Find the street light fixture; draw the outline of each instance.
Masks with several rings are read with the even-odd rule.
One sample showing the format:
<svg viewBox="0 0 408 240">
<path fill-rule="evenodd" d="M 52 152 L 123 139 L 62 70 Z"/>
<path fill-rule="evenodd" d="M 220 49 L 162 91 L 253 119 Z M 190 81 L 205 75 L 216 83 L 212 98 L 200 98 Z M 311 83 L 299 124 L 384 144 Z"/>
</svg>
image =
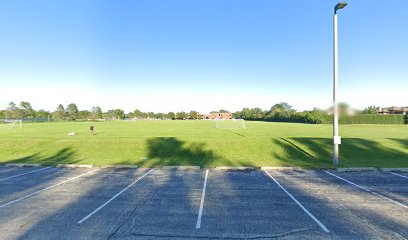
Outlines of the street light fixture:
<svg viewBox="0 0 408 240">
<path fill-rule="evenodd" d="M 339 136 L 338 117 L 338 105 L 336 100 L 337 96 L 338 80 L 338 41 L 337 18 L 337 10 L 342 9 L 348 4 L 345 2 L 340 2 L 335 6 L 334 11 L 334 57 L 333 61 L 334 65 L 333 80 L 333 103 L 334 107 L 333 114 L 333 164 L 338 166 L 339 162 L 339 144 L 341 144 L 341 137 Z"/>
<path fill-rule="evenodd" d="M 347 6 L 347 3 L 345 2 L 339 2 L 335 7 L 335 12 L 336 14 L 337 10 L 342 9 L 346 6 Z"/>
</svg>

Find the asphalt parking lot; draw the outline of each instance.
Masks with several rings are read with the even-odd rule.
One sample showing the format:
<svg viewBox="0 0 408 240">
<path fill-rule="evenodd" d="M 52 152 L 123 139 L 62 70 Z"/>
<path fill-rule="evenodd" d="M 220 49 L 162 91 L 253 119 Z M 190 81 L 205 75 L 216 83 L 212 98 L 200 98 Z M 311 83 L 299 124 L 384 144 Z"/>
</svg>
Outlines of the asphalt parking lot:
<svg viewBox="0 0 408 240">
<path fill-rule="evenodd" d="M 167 170 L 157 169 L 97 169 L 42 167 L 9 167 L 1 166 L 0 171 L 0 239 L 273 239 L 277 238 L 288 239 L 310 238 L 317 239 L 404 239 L 408 238 L 408 173 L 365 172 L 343 173 L 322 170 L 276 171 Z"/>
</svg>

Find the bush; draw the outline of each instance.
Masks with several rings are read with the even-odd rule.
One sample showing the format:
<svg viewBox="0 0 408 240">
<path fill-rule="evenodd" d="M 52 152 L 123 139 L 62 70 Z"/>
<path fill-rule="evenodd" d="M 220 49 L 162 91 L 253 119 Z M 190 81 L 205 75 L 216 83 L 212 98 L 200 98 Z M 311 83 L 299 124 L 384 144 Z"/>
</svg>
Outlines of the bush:
<svg viewBox="0 0 408 240">
<path fill-rule="evenodd" d="M 404 122 L 404 115 L 400 114 L 381 115 L 373 114 L 362 114 L 360 115 L 340 117 L 339 122 L 341 124 L 403 124 Z"/>
</svg>

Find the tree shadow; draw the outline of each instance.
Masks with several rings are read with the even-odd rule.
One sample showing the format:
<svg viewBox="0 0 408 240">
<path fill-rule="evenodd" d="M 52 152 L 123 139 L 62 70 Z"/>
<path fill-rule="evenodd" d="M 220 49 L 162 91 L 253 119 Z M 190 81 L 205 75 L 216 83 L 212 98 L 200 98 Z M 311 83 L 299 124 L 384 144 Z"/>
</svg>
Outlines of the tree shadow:
<svg viewBox="0 0 408 240">
<path fill-rule="evenodd" d="M 50 156 L 43 156 L 43 154 L 39 153 L 37 153 L 19 158 L 10 160 L 3 161 L 1 162 L 5 164 L 12 163 L 30 163 L 46 165 L 68 164 L 73 163 L 75 163 L 79 160 L 73 160 L 77 158 L 75 158 L 76 152 L 71 148 L 63 148 Z"/>
<path fill-rule="evenodd" d="M 1 182 L 1 187 L 6 187 L 11 184 L 13 184 L 13 188 L 8 188 L 7 192 L 2 192 L 1 197 L 5 198 L 19 192 L 25 192 L 29 189 L 36 189 L 46 185 L 53 181 L 53 178 L 57 178 L 65 176 L 65 172 L 60 169 L 56 168 L 52 168 L 43 171 L 39 171 L 34 174 L 30 174 L 16 178 L 13 178 L 6 181 Z M 63 148 L 54 154 L 50 156 L 45 157 L 38 153 L 23 157 L 2 162 L 3 164 L 12 163 L 32 163 L 44 165 L 44 166 L 71 163 L 75 163 L 74 159 L 75 153 L 71 148 Z M 31 171 L 24 168 L 16 168 L 12 171 L 17 171 L 17 173 L 23 173 Z M 35 181 L 29 180 L 35 175 Z"/>
<path fill-rule="evenodd" d="M 403 148 L 408 149 L 408 138 L 403 139 L 389 138 L 389 140 L 391 140 L 397 143 Z"/>
<path fill-rule="evenodd" d="M 152 138 L 147 140 L 148 156 L 147 165 L 153 166 L 157 164 L 162 165 L 190 165 L 207 166 L 216 160 L 220 158 L 212 151 L 206 149 L 206 145 L 203 143 L 189 143 L 185 142 L 173 137 L 165 137 L 163 138 Z"/>
<path fill-rule="evenodd" d="M 180 140 L 174 137 L 160 137 L 158 138 L 151 138 L 147 140 L 147 153 L 148 158 L 140 161 L 139 164 L 146 167 L 169 166 L 179 165 L 190 166 L 212 167 L 217 166 L 254 166 L 255 163 L 249 160 L 231 160 L 223 156 L 218 155 L 212 150 L 207 149 L 206 143 L 196 142 L 188 142 Z"/>
<path fill-rule="evenodd" d="M 377 141 L 359 138 L 343 138 L 340 147 L 340 167 L 391 167 L 408 167 L 408 154 L 397 147 L 389 146 Z M 283 165 L 304 167 L 309 168 L 332 168 L 332 139 L 328 138 L 280 138 L 271 140 L 276 144 L 281 151 L 276 151 L 272 153 L 273 157 Z M 408 146 L 408 140 L 402 139 L 391 139 L 403 146 Z"/>
</svg>

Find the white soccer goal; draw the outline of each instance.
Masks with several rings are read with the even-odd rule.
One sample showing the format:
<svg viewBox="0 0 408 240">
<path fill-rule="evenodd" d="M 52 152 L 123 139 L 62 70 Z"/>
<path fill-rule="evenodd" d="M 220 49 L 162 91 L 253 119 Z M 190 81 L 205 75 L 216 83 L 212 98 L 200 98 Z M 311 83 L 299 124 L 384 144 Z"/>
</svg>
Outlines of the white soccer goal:
<svg viewBox="0 0 408 240">
<path fill-rule="evenodd" d="M 215 122 L 216 128 L 223 129 L 244 129 L 246 128 L 245 123 L 246 122 L 242 119 L 216 119 Z"/>
<path fill-rule="evenodd" d="M 4 119 L 0 119 L 0 128 L 3 129 L 9 129 L 18 128 L 22 128 L 22 120 L 14 120 Z"/>
</svg>

